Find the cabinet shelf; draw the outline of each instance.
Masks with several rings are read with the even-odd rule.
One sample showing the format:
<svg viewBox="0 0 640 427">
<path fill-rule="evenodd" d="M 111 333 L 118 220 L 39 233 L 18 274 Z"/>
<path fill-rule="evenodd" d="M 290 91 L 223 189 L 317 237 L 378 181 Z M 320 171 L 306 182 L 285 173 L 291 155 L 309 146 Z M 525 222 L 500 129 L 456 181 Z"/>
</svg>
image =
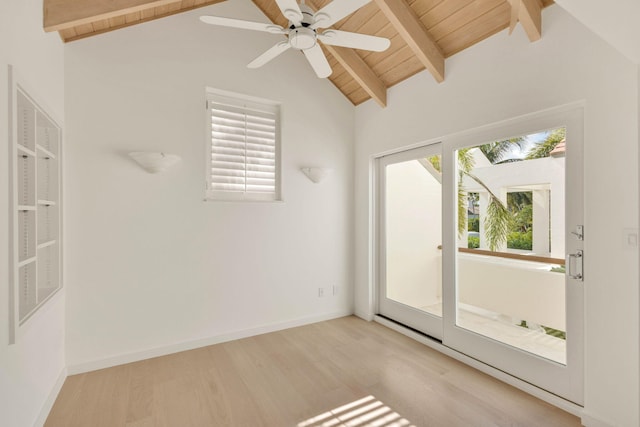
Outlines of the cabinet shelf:
<svg viewBox="0 0 640 427">
<path fill-rule="evenodd" d="M 32 256 L 34 257 L 30 257 L 19 262 L 18 263 L 18 267 L 22 267 L 32 263 L 36 261 L 36 256 Z"/>
<path fill-rule="evenodd" d="M 53 159 L 55 160 L 56 159 L 56 155 L 51 152 L 44 147 L 40 145 L 36 145 L 37 151 L 40 152 L 46 156 L 45 158 Z"/>
<path fill-rule="evenodd" d="M 34 211 L 36 210 L 36 206 L 28 205 L 18 205 L 17 208 L 18 211 L 23 211 L 21 212 L 30 211 Z"/>
<path fill-rule="evenodd" d="M 38 244 L 37 247 L 37 249 L 43 249 L 53 245 L 57 243 L 57 241 L 56 239 L 52 239 Z"/>
<path fill-rule="evenodd" d="M 47 206 L 55 206 L 56 204 L 56 202 L 55 201 L 47 200 L 39 200 L 37 201 L 38 205 Z"/>
<path fill-rule="evenodd" d="M 21 145 L 17 145 L 17 150 L 20 155 L 24 155 L 34 157 L 36 156 L 36 153 L 32 150 L 28 149 L 28 148 Z"/>
<path fill-rule="evenodd" d="M 45 287 L 43 288 L 39 288 L 38 291 L 38 296 L 39 304 L 43 302 L 54 294 L 59 288 L 60 287 Z"/>
</svg>

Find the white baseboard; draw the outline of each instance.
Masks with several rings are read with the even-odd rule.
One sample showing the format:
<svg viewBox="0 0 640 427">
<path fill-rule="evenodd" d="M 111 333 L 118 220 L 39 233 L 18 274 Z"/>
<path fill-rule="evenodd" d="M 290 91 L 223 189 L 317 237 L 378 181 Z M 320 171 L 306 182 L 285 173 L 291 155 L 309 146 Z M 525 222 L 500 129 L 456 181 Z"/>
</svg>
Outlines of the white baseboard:
<svg viewBox="0 0 640 427">
<path fill-rule="evenodd" d="M 481 362 L 456 351 L 438 342 L 401 325 L 391 321 L 383 317 L 375 315 L 373 320 L 379 323 L 413 339 L 429 347 L 495 378 L 499 380 L 515 387 L 544 401 L 574 415 L 583 418 L 584 408 L 580 406 L 505 373 Z M 583 425 L 590 427 L 613 427 L 606 424 L 585 424 L 583 419 Z"/>
<path fill-rule="evenodd" d="M 372 315 L 369 311 L 365 312 L 355 309 L 354 315 L 364 320 L 369 321 L 373 321 L 374 319 L 374 315 Z"/>
<path fill-rule="evenodd" d="M 588 427 L 614 427 L 614 423 L 606 422 L 592 415 L 586 410 L 582 413 L 581 421 L 583 426 Z"/>
<path fill-rule="evenodd" d="M 279 322 L 270 323 L 252 328 L 234 331 L 219 335 L 150 349 L 141 351 L 123 354 L 92 361 L 67 366 L 68 375 L 73 375 L 92 371 L 161 356 L 244 338 L 262 334 L 286 329 L 352 315 L 353 311 L 341 311 L 337 312 L 300 318 Z"/>
<path fill-rule="evenodd" d="M 46 421 L 47 418 L 68 375 L 66 366 L 61 371 L 55 383 L 43 405 L 37 418 L 34 424 L 34 427 L 42 427 Z"/>
</svg>

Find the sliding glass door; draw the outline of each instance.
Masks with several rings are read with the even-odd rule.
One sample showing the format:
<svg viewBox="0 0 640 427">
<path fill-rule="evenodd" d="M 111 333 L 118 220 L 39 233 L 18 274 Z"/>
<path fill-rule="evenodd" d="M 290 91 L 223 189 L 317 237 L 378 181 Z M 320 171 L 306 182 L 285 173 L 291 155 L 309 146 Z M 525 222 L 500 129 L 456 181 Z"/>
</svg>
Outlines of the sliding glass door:
<svg viewBox="0 0 640 427">
<path fill-rule="evenodd" d="M 582 404 L 582 349 L 583 265 L 582 109 L 575 109 L 544 114 L 443 139 L 442 143 L 379 158 L 379 283 L 379 313 L 440 340 L 444 345 L 578 404 Z"/>
<path fill-rule="evenodd" d="M 440 154 L 440 144 L 428 146 L 384 157 L 379 162 L 381 252 L 379 300 L 380 313 L 437 339 L 442 339 L 442 256 L 441 252 L 442 226 L 442 201 L 441 174 L 439 170 Z"/>
</svg>

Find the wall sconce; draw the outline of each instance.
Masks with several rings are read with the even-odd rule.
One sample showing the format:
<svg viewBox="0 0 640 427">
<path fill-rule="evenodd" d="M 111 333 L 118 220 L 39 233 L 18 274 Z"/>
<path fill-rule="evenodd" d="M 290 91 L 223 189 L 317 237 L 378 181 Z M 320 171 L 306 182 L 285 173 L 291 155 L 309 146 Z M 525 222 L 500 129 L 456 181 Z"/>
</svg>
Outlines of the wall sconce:
<svg viewBox="0 0 640 427">
<path fill-rule="evenodd" d="M 319 183 L 327 177 L 332 170 L 328 168 L 314 167 L 304 167 L 300 170 L 314 183 Z"/>
<path fill-rule="evenodd" d="M 130 152 L 129 156 L 137 163 L 149 173 L 156 173 L 163 172 L 181 160 L 180 156 L 173 154 L 167 154 L 160 152 Z"/>
</svg>

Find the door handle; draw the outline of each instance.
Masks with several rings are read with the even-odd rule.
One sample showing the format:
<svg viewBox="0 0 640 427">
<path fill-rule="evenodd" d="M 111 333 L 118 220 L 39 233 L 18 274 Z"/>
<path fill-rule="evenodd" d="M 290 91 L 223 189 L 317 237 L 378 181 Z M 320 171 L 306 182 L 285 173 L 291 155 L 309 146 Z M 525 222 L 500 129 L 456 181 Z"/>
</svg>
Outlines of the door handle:
<svg viewBox="0 0 640 427">
<path fill-rule="evenodd" d="M 575 235 L 578 240 L 584 240 L 584 226 L 582 225 L 577 225 L 575 231 L 571 231 L 571 234 Z"/>
<path fill-rule="evenodd" d="M 576 280 L 583 281 L 583 251 L 579 249 L 576 253 L 572 254 L 568 254 L 566 260 L 566 264 L 567 274 L 569 278 Z M 573 265 L 575 265 L 575 274 L 574 272 Z"/>
</svg>

